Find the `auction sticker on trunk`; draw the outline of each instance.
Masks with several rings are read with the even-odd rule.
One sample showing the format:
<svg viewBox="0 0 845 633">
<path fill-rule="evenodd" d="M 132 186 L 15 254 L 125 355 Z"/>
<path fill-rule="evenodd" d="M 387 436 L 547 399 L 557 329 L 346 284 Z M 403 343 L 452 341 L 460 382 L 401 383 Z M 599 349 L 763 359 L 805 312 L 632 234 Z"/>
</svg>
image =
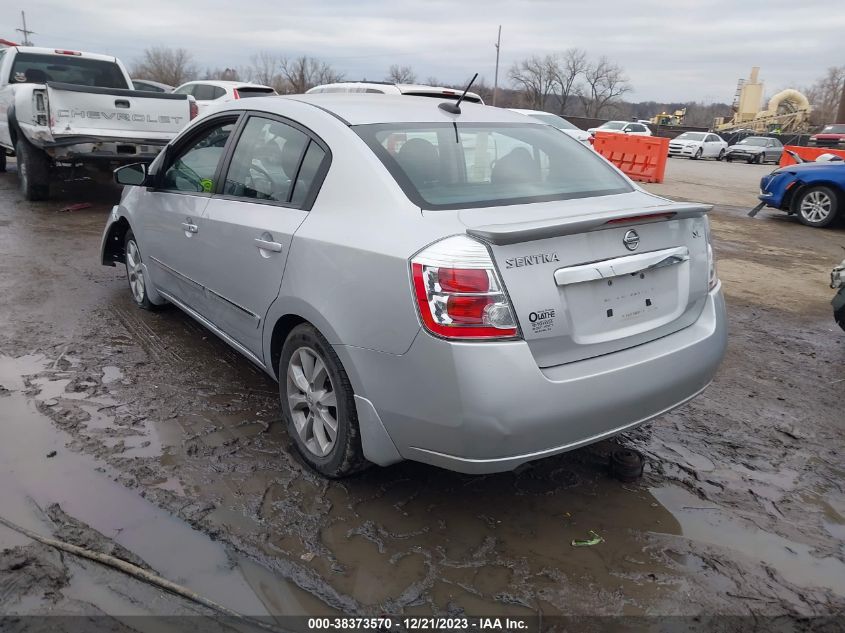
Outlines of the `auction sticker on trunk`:
<svg viewBox="0 0 845 633">
<path fill-rule="evenodd" d="M 538 334 L 547 332 L 552 329 L 556 315 L 555 309 L 547 308 L 548 309 L 539 310 L 531 312 L 528 317 L 528 320 L 533 333 Z"/>
</svg>

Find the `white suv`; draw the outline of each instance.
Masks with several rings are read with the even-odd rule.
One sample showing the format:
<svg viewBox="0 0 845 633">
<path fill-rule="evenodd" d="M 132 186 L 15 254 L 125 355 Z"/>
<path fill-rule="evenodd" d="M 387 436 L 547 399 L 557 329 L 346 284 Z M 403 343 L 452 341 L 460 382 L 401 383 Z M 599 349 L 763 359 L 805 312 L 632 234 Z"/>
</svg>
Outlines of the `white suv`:
<svg viewBox="0 0 845 633">
<path fill-rule="evenodd" d="M 215 100 L 220 102 L 245 98 L 274 95 L 278 93 L 271 87 L 247 82 L 216 80 L 198 80 L 185 83 L 174 90 L 174 94 L 185 94 L 192 95 L 196 101 L 200 113 L 204 112 Z"/>
<path fill-rule="evenodd" d="M 375 82 L 349 81 L 320 85 L 308 90 L 305 94 L 326 93 L 351 93 L 384 94 L 419 96 L 452 99 L 457 100 L 462 94 L 462 90 L 418 84 L 397 84 L 385 82 Z M 477 93 L 467 92 L 463 101 L 484 104 L 483 100 Z"/>
</svg>

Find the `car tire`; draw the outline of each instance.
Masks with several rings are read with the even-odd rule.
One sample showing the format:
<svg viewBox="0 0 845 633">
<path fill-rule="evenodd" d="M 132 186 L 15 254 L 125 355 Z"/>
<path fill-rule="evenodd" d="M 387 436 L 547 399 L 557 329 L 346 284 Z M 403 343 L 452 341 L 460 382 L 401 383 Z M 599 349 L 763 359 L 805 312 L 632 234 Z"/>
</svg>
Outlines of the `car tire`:
<svg viewBox="0 0 845 633">
<path fill-rule="evenodd" d="M 353 390 L 347 374 L 333 348 L 317 329 L 306 323 L 297 326 L 290 332 L 282 348 L 278 367 L 279 387 L 282 415 L 291 438 L 303 460 L 314 470 L 329 478 L 342 478 L 363 470 L 371 464 L 364 458 Z"/>
<path fill-rule="evenodd" d="M 51 166 L 50 161 L 46 154 L 29 143 L 19 132 L 19 137 L 15 146 L 18 170 L 18 179 L 21 192 L 27 201 L 40 201 L 49 199 L 49 185 Z"/>
<path fill-rule="evenodd" d="M 733 160 L 731 156 L 726 156 L 725 158 L 726 162 L 731 163 L 733 162 Z"/>
<path fill-rule="evenodd" d="M 0 173 L 3 173 L 7 171 L 7 157 L 6 150 L 0 146 Z"/>
<path fill-rule="evenodd" d="M 726 151 L 723 148 L 719 153 L 716 159 L 718 161 L 722 162 L 725 158 Z"/>
<path fill-rule="evenodd" d="M 800 192 L 795 198 L 793 207 L 801 223 L 814 228 L 823 228 L 829 226 L 836 220 L 840 199 L 832 188 L 825 186 L 812 186 Z"/>
<path fill-rule="evenodd" d="M 765 154 L 766 153 L 762 152 L 757 155 L 755 162 L 757 164 L 762 165 L 766 163 L 766 159 Z"/>
<path fill-rule="evenodd" d="M 691 158 L 693 160 L 698 160 L 702 158 L 703 152 L 702 148 L 699 148 L 696 152 Z"/>
<path fill-rule="evenodd" d="M 124 242 L 124 259 L 130 292 L 135 303 L 139 308 L 152 311 L 155 311 L 161 307 L 149 301 L 148 288 L 150 281 L 145 274 L 142 268 L 143 260 L 139 246 L 133 233 L 130 229 L 126 234 Z"/>
</svg>

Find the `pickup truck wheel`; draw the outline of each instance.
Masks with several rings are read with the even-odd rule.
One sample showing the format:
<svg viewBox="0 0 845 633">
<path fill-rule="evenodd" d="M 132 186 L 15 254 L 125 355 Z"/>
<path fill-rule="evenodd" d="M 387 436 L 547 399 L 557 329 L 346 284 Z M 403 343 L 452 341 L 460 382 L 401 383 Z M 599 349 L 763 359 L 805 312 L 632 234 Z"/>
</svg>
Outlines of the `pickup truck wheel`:
<svg viewBox="0 0 845 633">
<path fill-rule="evenodd" d="M 21 137 L 16 144 L 16 151 L 18 170 L 18 179 L 21 191 L 26 200 L 33 201 L 47 200 L 49 196 L 50 161 L 47 156 Z"/>
<path fill-rule="evenodd" d="M 369 466 L 363 455 L 353 391 L 347 375 L 335 351 L 322 335 L 311 325 L 306 323 L 295 327 L 288 336 L 283 346 L 278 369 L 281 409 L 288 431 L 304 461 L 313 469 L 329 478 L 346 477 Z"/>
<path fill-rule="evenodd" d="M 143 259 L 135 237 L 130 229 L 126 234 L 125 239 L 125 253 L 124 257 L 129 287 L 135 304 L 140 308 L 147 310 L 154 311 L 160 307 L 150 302 L 148 295 L 147 287 L 148 281 L 143 269 Z"/>
<path fill-rule="evenodd" d="M 795 200 L 793 208 L 797 210 L 799 220 L 805 225 L 817 228 L 827 227 L 836 219 L 839 203 L 836 192 L 827 186 L 814 186 L 806 189 L 799 194 Z"/>
<path fill-rule="evenodd" d="M 7 164 L 7 156 L 5 148 L 0 148 L 0 173 L 6 172 Z"/>
</svg>

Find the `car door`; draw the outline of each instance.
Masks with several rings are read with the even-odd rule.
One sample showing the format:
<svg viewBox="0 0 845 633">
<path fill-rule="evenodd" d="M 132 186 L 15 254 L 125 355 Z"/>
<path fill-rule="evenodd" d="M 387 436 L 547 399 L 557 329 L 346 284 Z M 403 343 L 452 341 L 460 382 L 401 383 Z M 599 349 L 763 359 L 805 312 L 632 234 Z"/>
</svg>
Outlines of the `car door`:
<svg viewBox="0 0 845 633">
<path fill-rule="evenodd" d="M 779 140 L 775 139 L 770 139 L 768 145 L 766 149 L 767 153 L 767 159 L 775 162 L 779 162 L 783 151 L 783 147 Z"/>
<path fill-rule="evenodd" d="M 206 289 L 204 312 L 214 325 L 258 358 L 262 358 L 262 329 L 265 315 L 278 294 L 293 235 L 305 218 L 316 194 L 314 188 L 325 172 L 327 146 L 306 130 L 291 121 L 271 115 L 253 113 L 241 123 L 237 139 L 229 153 L 225 175 L 207 209 L 203 228 L 208 244 L 200 280 Z"/>
<path fill-rule="evenodd" d="M 229 138 L 236 127 L 238 113 L 212 118 L 193 129 L 166 151 L 160 168 L 154 178 L 154 186 L 144 192 L 144 199 L 138 214 L 142 232 L 138 243 L 148 262 L 148 267 L 156 288 L 190 308 L 197 309 L 202 303 L 203 290 L 198 280 L 202 250 L 208 244 L 203 232 L 203 214 L 210 198 Z"/>
<path fill-rule="evenodd" d="M 721 149 L 721 144 L 720 140 L 716 135 L 712 134 L 706 134 L 706 140 L 704 144 L 704 155 L 707 157 L 714 157 L 718 156 Z"/>
</svg>

